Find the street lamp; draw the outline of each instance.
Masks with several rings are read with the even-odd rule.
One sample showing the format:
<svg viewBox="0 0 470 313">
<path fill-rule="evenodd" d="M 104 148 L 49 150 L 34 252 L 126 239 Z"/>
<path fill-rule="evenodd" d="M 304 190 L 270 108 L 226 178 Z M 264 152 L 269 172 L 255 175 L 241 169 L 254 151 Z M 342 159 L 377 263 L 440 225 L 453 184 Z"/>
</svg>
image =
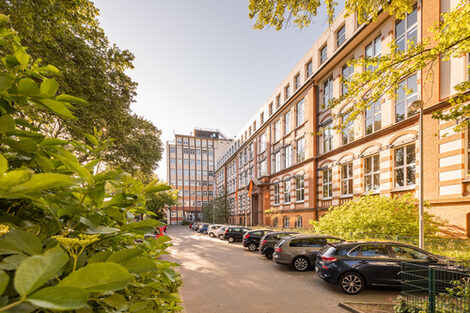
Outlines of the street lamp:
<svg viewBox="0 0 470 313">
<path fill-rule="evenodd" d="M 410 105 L 411 110 L 419 110 L 419 130 L 418 134 L 419 138 L 419 248 L 424 249 L 424 199 L 423 201 L 424 196 L 424 192 L 423 187 L 424 183 L 423 162 L 424 161 L 423 154 L 423 106 L 424 104 L 422 100 L 414 100 Z"/>
</svg>

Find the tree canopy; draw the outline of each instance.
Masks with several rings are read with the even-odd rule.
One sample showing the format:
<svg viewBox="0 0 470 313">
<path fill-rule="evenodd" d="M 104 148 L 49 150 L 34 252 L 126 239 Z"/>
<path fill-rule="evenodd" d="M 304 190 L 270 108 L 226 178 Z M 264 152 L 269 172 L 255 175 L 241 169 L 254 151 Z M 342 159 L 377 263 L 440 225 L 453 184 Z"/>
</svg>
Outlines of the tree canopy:
<svg viewBox="0 0 470 313">
<path fill-rule="evenodd" d="M 83 133 L 93 133 L 93 129 L 97 128 L 103 130 L 103 139 L 115 138 L 102 156 L 110 167 L 119 166 L 128 172 L 150 174 L 155 170 L 162 154 L 161 131 L 149 121 L 132 113 L 129 108 L 135 97 L 137 84 L 126 74 L 126 70 L 133 68 L 134 55 L 127 50 L 123 50 L 109 42 L 97 19 L 99 11 L 90 0 L 57 1 L 41 0 L 23 0 L 21 1 L 0 1 L 0 11 L 10 17 L 10 25 L 18 32 L 23 45 L 27 47 L 27 52 L 35 59 L 41 58 L 43 63 L 54 65 L 63 73 L 56 77 L 60 91 L 85 99 L 87 103 L 74 104 L 73 113 L 76 119 L 53 118 L 41 115 L 34 116 L 35 124 L 54 137 L 62 138 L 83 139 Z"/>
<path fill-rule="evenodd" d="M 432 79 L 429 67 L 436 62 L 448 60 L 452 57 L 460 57 L 470 53 L 470 2 L 466 0 L 460 0 L 457 5 L 442 15 L 440 22 L 433 26 L 430 31 L 433 35 L 429 38 L 424 38 L 419 42 L 408 42 L 405 49 L 400 49 L 394 39 L 389 45 L 388 49 L 379 56 L 370 58 L 361 58 L 348 62 L 358 68 L 368 69 L 363 71 L 356 71 L 347 80 L 343 79 L 348 91 L 339 98 L 333 99 L 329 104 L 330 108 L 344 103 L 349 104 L 349 109 L 343 112 L 348 115 L 343 125 L 357 118 L 365 109 L 385 95 L 395 97 L 398 84 L 408 76 L 416 71 L 428 69 L 423 81 Z M 273 26 L 277 31 L 290 22 L 301 28 L 308 26 L 322 4 L 321 0 L 276 0 L 270 1 L 250 0 L 249 9 L 250 18 L 255 19 L 254 29 L 261 29 L 267 26 Z M 357 14 L 359 23 L 371 23 L 375 21 L 380 12 L 386 12 L 400 19 L 412 12 L 415 1 L 411 0 L 345 0 L 345 15 Z M 470 81 L 466 80 L 453 88 L 457 91 L 449 101 L 450 110 L 433 112 L 433 117 L 445 120 L 459 120 L 457 128 L 461 129 L 468 126 L 470 114 L 470 96 L 468 92 L 470 88 Z M 333 19 L 334 10 L 338 3 L 333 0 L 325 0 L 330 23 Z M 342 128 L 341 123 L 337 123 L 335 128 Z M 413 90 L 406 90 L 407 94 Z"/>
</svg>

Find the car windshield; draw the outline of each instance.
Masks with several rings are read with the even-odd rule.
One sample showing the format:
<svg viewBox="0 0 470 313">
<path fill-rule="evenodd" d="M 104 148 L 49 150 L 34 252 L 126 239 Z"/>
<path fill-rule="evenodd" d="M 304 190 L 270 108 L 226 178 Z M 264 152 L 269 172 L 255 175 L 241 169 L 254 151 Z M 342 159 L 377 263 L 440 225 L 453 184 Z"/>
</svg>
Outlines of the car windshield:
<svg viewBox="0 0 470 313">
<path fill-rule="evenodd" d="M 319 254 L 324 255 L 334 255 L 335 251 L 336 253 L 336 248 L 333 246 L 328 244 L 319 250 Z"/>
</svg>

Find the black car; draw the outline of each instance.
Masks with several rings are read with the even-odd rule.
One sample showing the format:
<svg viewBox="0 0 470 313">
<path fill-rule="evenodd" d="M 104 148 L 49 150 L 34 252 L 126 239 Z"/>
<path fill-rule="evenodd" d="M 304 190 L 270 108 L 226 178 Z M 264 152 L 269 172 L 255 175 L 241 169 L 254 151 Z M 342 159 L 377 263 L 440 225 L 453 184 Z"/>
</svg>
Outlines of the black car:
<svg viewBox="0 0 470 313">
<path fill-rule="evenodd" d="M 235 241 L 241 241 L 243 237 L 243 235 L 247 232 L 251 230 L 248 228 L 236 226 L 234 227 L 228 227 L 225 231 L 223 235 L 223 239 L 226 240 L 227 240 L 231 243 Z"/>
<path fill-rule="evenodd" d="M 243 237 L 243 246 L 248 248 L 248 250 L 253 252 L 257 250 L 259 246 L 261 238 L 265 235 L 270 232 L 272 232 L 272 230 L 264 229 L 260 229 L 256 230 L 253 230 L 246 233 Z"/>
<path fill-rule="evenodd" d="M 330 243 L 323 247 L 318 254 L 315 265 L 315 269 L 319 277 L 331 283 L 338 284 L 345 293 L 350 294 L 357 294 L 363 290 L 366 286 L 400 286 L 400 271 L 402 262 L 407 262 L 425 265 L 430 265 L 447 264 L 446 258 L 441 256 L 435 255 L 426 251 L 410 245 L 402 243 L 385 241 L 363 242 L 350 242 Z"/>
<path fill-rule="evenodd" d="M 283 237 L 288 236 L 294 234 L 298 234 L 298 232 L 288 231 L 282 231 L 278 232 L 272 232 L 268 233 L 261 239 L 259 247 L 259 252 L 265 256 L 266 258 L 271 259 L 273 258 L 274 248 L 274 247 Z"/>
</svg>

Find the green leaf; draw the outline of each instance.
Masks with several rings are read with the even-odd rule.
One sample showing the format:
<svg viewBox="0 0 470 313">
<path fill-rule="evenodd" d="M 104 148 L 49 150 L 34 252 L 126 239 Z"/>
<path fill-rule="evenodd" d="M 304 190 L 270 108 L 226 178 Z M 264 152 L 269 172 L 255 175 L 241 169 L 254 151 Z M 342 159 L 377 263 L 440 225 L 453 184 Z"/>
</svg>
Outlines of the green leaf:
<svg viewBox="0 0 470 313">
<path fill-rule="evenodd" d="M 49 189 L 63 187 L 67 187 L 75 184 L 80 181 L 68 175 L 63 174 L 51 173 L 39 173 L 32 176 L 30 180 L 20 185 L 15 186 L 9 190 L 12 193 L 20 193 L 24 194 L 38 192 Z"/>
<path fill-rule="evenodd" d="M 132 303 L 129 310 L 131 312 L 135 312 L 140 311 L 146 308 L 148 303 L 145 301 L 140 301 L 138 302 Z"/>
<path fill-rule="evenodd" d="M 4 240 L 11 243 L 15 245 L 28 255 L 40 254 L 42 250 L 42 245 L 41 241 L 38 237 L 31 233 L 23 230 L 12 229 L 5 235 Z"/>
<path fill-rule="evenodd" d="M 115 228 L 107 226 L 99 225 L 95 225 L 97 226 L 92 226 L 87 229 L 86 232 L 88 234 L 109 234 L 118 232 L 120 230 L 117 228 Z"/>
<path fill-rule="evenodd" d="M 62 94 L 58 96 L 55 99 L 58 101 L 68 102 L 73 103 L 86 105 L 88 102 L 80 98 L 72 96 L 66 94 Z"/>
<path fill-rule="evenodd" d="M 125 250 L 120 250 L 116 252 L 112 253 L 112 255 L 108 257 L 106 261 L 108 262 L 112 262 L 119 263 L 126 260 L 133 258 L 142 254 L 143 250 L 141 249 L 123 249 Z"/>
<path fill-rule="evenodd" d="M 121 309 L 122 309 L 128 306 L 127 301 L 122 295 L 118 294 L 114 294 L 110 296 L 99 300 L 114 308 Z"/>
<path fill-rule="evenodd" d="M 69 144 L 69 142 L 68 141 L 56 138 L 45 138 L 38 144 L 41 146 L 46 146 L 59 145 L 63 146 Z"/>
<path fill-rule="evenodd" d="M 73 272 L 62 280 L 57 286 L 69 286 L 82 288 L 90 292 L 104 292 L 120 290 L 126 288 L 133 276 L 124 267 L 116 263 L 108 262 L 104 262 L 100 263 L 93 263 Z"/>
<path fill-rule="evenodd" d="M 93 263 L 102 262 L 106 261 L 107 259 L 112 253 L 111 251 L 100 251 L 89 258 L 88 262 L 89 264 Z"/>
<path fill-rule="evenodd" d="M 14 54 L 19 63 L 25 68 L 29 62 L 30 58 L 30 57 L 26 52 L 24 47 L 19 46 L 14 50 Z"/>
<path fill-rule="evenodd" d="M 11 115 L 8 114 L 0 116 L 0 133 L 5 133 L 11 131 L 15 129 L 15 122 Z"/>
<path fill-rule="evenodd" d="M 0 177 L 0 192 L 3 188 L 3 190 L 7 190 L 13 186 L 21 184 L 26 182 L 31 179 L 31 178 L 33 174 L 30 170 L 14 170 L 8 172 L 1 176 Z"/>
<path fill-rule="evenodd" d="M 0 269 L 5 270 L 11 271 L 12 270 L 16 270 L 21 263 L 21 262 L 27 258 L 27 256 L 23 255 L 10 255 L 12 256 L 5 257 L 0 263 Z"/>
<path fill-rule="evenodd" d="M 164 191 L 171 190 L 172 187 L 164 184 L 158 184 L 160 185 L 156 185 L 146 186 L 144 190 L 147 193 L 153 193 L 160 192 Z"/>
<path fill-rule="evenodd" d="M 54 96 L 58 89 L 59 85 L 55 79 L 56 78 L 51 78 L 53 79 L 46 79 L 41 83 L 40 90 L 41 94 L 43 94 L 49 96 Z"/>
<path fill-rule="evenodd" d="M 63 102 L 58 101 L 50 99 L 39 99 L 38 102 L 45 106 L 53 112 L 58 115 L 65 118 L 72 119 L 76 119 L 76 118 Z"/>
<path fill-rule="evenodd" d="M 92 200 L 97 207 L 98 205 L 98 207 L 102 205 L 105 195 L 105 185 L 102 181 L 102 183 L 99 183 L 91 187 L 88 191 L 88 195 Z"/>
<path fill-rule="evenodd" d="M 14 244 L 13 244 L 2 239 L 1 241 L 0 239 L 0 255 L 17 254 L 22 254 L 23 252 L 21 249 Z"/>
<path fill-rule="evenodd" d="M 17 269 L 14 279 L 14 286 L 17 292 L 22 296 L 28 295 L 29 294 L 43 285 L 48 281 L 58 274 L 69 259 L 68 255 L 58 246 L 47 251 L 41 255 L 34 255 L 24 260 Z"/>
<path fill-rule="evenodd" d="M 4 293 L 8 285 L 10 279 L 8 274 L 5 271 L 1 270 L 0 273 L 0 296 Z"/>
<path fill-rule="evenodd" d="M 132 231 L 142 233 L 150 233 L 154 231 L 155 227 L 163 226 L 164 224 L 154 219 L 149 219 L 145 220 L 136 222 L 132 222 L 121 227 L 122 230 Z"/>
<path fill-rule="evenodd" d="M 24 78 L 19 81 L 18 90 L 18 94 L 23 95 L 30 96 L 39 95 L 40 91 L 40 90 L 35 81 L 30 78 Z"/>
<path fill-rule="evenodd" d="M 37 69 L 39 73 L 43 73 L 47 74 L 58 75 L 60 74 L 60 72 L 57 67 L 56 67 L 52 65 L 48 65 L 44 67 L 41 67 Z"/>
<path fill-rule="evenodd" d="M 161 271 L 171 282 L 175 282 L 178 276 L 178 274 L 173 269 L 167 268 L 160 268 Z"/>
<path fill-rule="evenodd" d="M 0 15 L 0 23 L 5 23 L 9 21 L 9 17 L 7 15 L 1 14 Z"/>
<path fill-rule="evenodd" d="M 90 134 L 85 133 L 83 134 L 92 145 L 93 146 L 95 147 L 99 145 L 99 143 L 96 137 Z"/>
<path fill-rule="evenodd" d="M 2 155 L 4 154 L 0 154 L 0 175 L 4 174 L 8 169 L 8 163 L 7 159 Z"/>
<path fill-rule="evenodd" d="M 0 73 L 0 91 L 7 90 L 11 88 L 13 82 L 13 78 L 11 74 L 7 73 Z"/>
<path fill-rule="evenodd" d="M 26 300 L 27 301 L 38 307 L 54 310 L 73 310 L 78 309 L 86 305 L 88 300 L 88 293 L 84 290 L 80 288 L 74 287 L 61 287 L 56 286 L 44 288 L 40 290 L 29 296 Z"/>
<path fill-rule="evenodd" d="M 154 261 L 147 257 L 142 256 L 138 256 L 121 262 L 119 263 L 126 268 L 132 273 L 140 273 L 156 271 L 157 267 Z"/>
</svg>

